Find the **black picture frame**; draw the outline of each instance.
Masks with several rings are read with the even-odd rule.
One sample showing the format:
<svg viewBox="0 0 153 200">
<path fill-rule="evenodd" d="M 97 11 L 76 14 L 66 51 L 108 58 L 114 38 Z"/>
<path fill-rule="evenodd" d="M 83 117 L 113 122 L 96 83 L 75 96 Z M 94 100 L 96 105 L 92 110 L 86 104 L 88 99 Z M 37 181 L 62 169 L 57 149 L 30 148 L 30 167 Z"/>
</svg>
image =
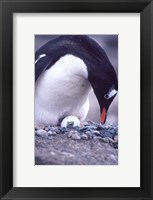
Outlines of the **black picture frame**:
<svg viewBox="0 0 153 200">
<path fill-rule="evenodd" d="M 77 0 L 73 1 L 67 0 L 7 0 L 0 0 L 0 195 L 1 199 L 59 199 L 73 199 L 77 200 L 86 199 L 141 199 L 146 200 L 153 199 L 153 122 L 152 124 L 153 116 L 153 4 L 152 0 L 92 0 L 85 0 L 81 1 Z M 141 152 L 140 150 L 141 158 L 141 176 L 141 186 L 137 188 L 93 188 L 27 188 L 13 187 L 13 13 L 18 13 L 35 13 L 58 12 L 86 12 L 90 13 L 97 12 L 117 12 L 122 13 L 126 12 L 131 13 L 140 13 L 141 27 L 140 34 L 141 32 L 141 64 L 140 68 L 141 74 L 141 120 Z"/>
</svg>

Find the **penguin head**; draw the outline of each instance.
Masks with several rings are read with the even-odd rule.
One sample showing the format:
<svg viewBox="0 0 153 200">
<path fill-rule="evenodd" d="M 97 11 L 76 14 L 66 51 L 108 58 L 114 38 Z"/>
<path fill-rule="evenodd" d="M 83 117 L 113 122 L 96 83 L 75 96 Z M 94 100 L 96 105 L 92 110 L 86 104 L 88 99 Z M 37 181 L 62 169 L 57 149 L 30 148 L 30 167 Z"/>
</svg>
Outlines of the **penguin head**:
<svg viewBox="0 0 153 200">
<path fill-rule="evenodd" d="M 102 61 L 103 62 L 95 62 L 95 66 L 93 63 L 88 69 L 88 78 L 91 84 L 96 97 L 100 106 L 100 115 L 101 123 L 104 124 L 106 120 L 107 114 L 108 109 L 116 95 L 118 90 L 118 85 L 117 76 L 115 71 L 112 65 L 106 56 Z"/>
</svg>

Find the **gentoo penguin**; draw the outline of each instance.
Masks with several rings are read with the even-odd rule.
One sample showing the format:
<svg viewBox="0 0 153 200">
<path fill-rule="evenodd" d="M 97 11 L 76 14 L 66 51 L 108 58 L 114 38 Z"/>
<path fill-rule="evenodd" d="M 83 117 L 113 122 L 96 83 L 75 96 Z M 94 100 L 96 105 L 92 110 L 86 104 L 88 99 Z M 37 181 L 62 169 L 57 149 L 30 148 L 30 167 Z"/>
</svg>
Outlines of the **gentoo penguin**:
<svg viewBox="0 0 153 200">
<path fill-rule="evenodd" d="M 92 87 L 100 106 L 101 124 L 105 123 L 108 108 L 116 95 L 118 88 L 118 82 L 116 73 L 104 50 L 102 48 L 98 43 L 89 37 L 84 35 L 62 35 L 64 36 L 59 36 L 53 39 L 36 51 L 35 56 L 35 127 L 38 128 L 50 125 L 57 125 L 65 118 L 69 116 L 76 116 L 81 122 L 86 118 L 89 108 L 89 103 L 88 96 Z"/>
</svg>

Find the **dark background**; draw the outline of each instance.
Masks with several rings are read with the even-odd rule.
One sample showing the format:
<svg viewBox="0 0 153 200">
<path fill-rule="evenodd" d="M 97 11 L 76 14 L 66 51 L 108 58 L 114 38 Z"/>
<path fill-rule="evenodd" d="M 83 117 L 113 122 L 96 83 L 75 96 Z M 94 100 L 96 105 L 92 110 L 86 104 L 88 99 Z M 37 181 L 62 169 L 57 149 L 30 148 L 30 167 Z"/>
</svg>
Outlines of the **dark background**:
<svg viewBox="0 0 153 200">
<path fill-rule="evenodd" d="M 87 35 L 99 43 L 101 46 L 105 51 L 112 64 L 113 65 L 116 72 L 118 75 L 118 35 Z M 86 120 L 92 120 L 96 122 L 99 122 L 100 120 L 100 112 L 99 105 L 93 91 L 91 91 L 89 101 L 90 99 L 90 107 Z M 111 105 L 108 111 L 106 123 L 107 124 L 113 123 L 115 125 L 119 124 L 118 123 L 118 95 L 117 95 Z M 35 51 L 37 50 L 43 45 L 47 42 L 55 37 L 57 37 L 57 35 L 35 35 Z"/>
</svg>

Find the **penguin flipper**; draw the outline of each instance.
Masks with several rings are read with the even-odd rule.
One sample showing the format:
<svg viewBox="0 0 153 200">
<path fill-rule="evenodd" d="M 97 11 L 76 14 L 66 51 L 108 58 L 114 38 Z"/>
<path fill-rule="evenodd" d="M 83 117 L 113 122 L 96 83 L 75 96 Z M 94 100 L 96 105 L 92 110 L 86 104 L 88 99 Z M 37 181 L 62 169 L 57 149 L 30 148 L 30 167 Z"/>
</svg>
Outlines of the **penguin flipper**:
<svg viewBox="0 0 153 200">
<path fill-rule="evenodd" d="M 36 82 L 41 73 L 44 71 L 53 64 L 53 60 L 48 56 L 44 54 L 42 56 L 38 57 L 35 61 L 35 82 Z"/>
</svg>

